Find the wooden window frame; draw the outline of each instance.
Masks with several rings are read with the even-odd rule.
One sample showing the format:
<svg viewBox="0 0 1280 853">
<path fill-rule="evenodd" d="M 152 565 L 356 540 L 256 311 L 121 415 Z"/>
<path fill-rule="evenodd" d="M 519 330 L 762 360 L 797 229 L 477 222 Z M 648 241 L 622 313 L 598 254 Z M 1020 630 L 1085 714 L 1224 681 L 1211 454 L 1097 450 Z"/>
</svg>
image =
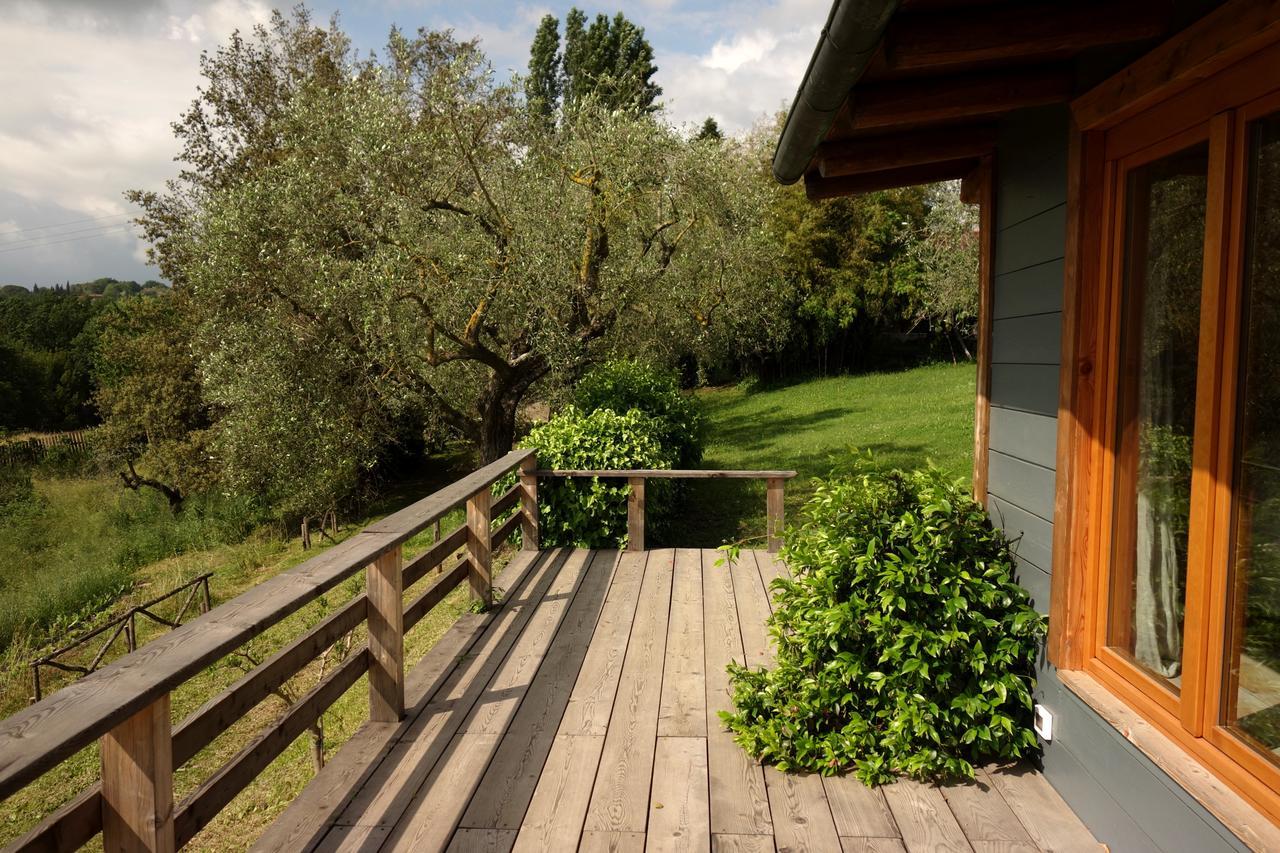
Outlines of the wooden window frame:
<svg viewBox="0 0 1280 853">
<path fill-rule="evenodd" d="M 1280 823 L 1280 769 L 1219 724 L 1226 655 L 1231 539 L 1233 443 L 1239 349 L 1249 121 L 1280 109 L 1280 3 L 1252 4 L 1235 0 L 1073 102 L 1069 143 L 1063 346 L 1058 425 L 1057 478 L 1048 658 L 1057 668 L 1087 673 L 1273 822 Z M 1197 137 L 1209 139 L 1210 158 L 1192 489 L 1193 517 L 1210 522 L 1194 527 L 1188 553 L 1186 626 L 1181 697 L 1106 646 L 1106 613 L 1111 573 L 1111 524 L 1114 465 L 1120 242 L 1123 238 L 1123 170 L 1184 147 Z"/>
</svg>

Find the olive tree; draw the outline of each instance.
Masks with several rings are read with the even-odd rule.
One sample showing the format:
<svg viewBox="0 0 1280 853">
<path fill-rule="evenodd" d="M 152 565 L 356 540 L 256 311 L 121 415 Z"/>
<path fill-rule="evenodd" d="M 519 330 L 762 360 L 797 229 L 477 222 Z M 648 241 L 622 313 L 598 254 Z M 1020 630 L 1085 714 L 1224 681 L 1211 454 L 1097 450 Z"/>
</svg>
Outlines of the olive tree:
<svg viewBox="0 0 1280 853">
<path fill-rule="evenodd" d="M 222 450 L 229 466 L 258 478 L 255 489 L 286 490 L 299 481 L 324 479 L 333 493 L 348 487 L 405 425 L 440 423 L 471 440 L 487 461 L 512 447 L 520 405 L 539 384 L 571 381 L 589 362 L 618 351 L 747 348 L 769 337 L 780 323 L 769 278 L 772 257 L 759 223 L 760 188 L 734 147 L 691 144 L 658 119 L 584 99 L 553 129 L 524 107 L 516 84 L 497 80 L 476 44 L 431 31 L 409 38 L 393 32 L 384 58 L 356 62 L 332 31 L 320 38 L 306 21 L 277 19 L 276 28 L 260 30 L 252 51 L 235 41 L 205 69 L 235 83 L 211 102 L 208 87 L 177 131 L 201 142 L 186 149 L 221 151 L 157 196 L 142 196 L 157 253 L 200 317 L 196 338 L 207 394 L 221 409 Z M 210 129 L 234 124 L 243 112 L 258 122 L 238 133 Z M 259 91 L 274 92 L 283 104 L 249 108 Z M 308 44 L 325 60 L 278 59 L 303 50 Z M 265 84 L 255 77 L 275 66 L 287 80 Z M 239 166 L 215 179 L 228 162 Z"/>
</svg>

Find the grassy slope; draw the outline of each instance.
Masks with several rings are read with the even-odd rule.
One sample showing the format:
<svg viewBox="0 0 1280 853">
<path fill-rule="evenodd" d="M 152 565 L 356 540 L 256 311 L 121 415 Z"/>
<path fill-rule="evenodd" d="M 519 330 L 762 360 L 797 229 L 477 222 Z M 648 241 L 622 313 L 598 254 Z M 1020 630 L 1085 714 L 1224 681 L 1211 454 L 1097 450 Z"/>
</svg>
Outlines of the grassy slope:
<svg viewBox="0 0 1280 853">
<path fill-rule="evenodd" d="M 972 364 L 926 366 L 906 371 L 819 379 L 782 387 L 750 391 L 739 388 L 715 389 L 702 393 L 710 425 L 704 467 L 732 469 L 795 469 L 800 475 L 788 484 L 786 512 L 793 519 L 812 488 L 809 480 L 849 466 L 854 451 L 872 451 L 877 467 L 920 467 L 930 460 L 956 477 L 968 477 L 971 471 L 975 372 Z M 672 544 L 713 547 L 733 539 L 764 535 L 764 483 L 735 481 L 700 481 L 692 485 L 688 512 L 665 538 Z"/>
<path fill-rule="evenodd" d="M 215 606 L 323 550 L 302 551 L 296 539 L 287 542 L 262 530 L 241 543 L 199 548 L 143 566 L 132 573 L 132 590 L 96 618 L 74 628 L 75 634 L 134 603 L 151 597 L 205 571 L 214 571 L 211 586 Z M 267 824 L 299 793 L 312 776 L 310 742 L 306 735 L 295 742 L 193 840 L 189 850 L 230 850 L 247 848 Z M 46 541 L 61 542 L 61 548 L 28 553 L 28 560 L 52 561 L 41 566 L 48 575 L 65 573 L 64 555 L 112 563 L 122 533 L 76 516 L 67 500 L 77 503 L 91 519 L 96 519 L 97 507 L 113 508 L 120 489 L 110 490 L 108 481 L 67 479 L 39 482 L 40 490 L 49 500 L 42 515 L 46 533 L 58 532 Z M 21 792 L 0 804 L 0 845 L 9 842 L 97 779 L 98 755 L 94 746 L 67 760 Z M 283 702 L 272 696 L 175 773 L 175 797 L 180 801 L 285 710 Z M 364 588 L 362 572 L 262 635 L 245 650 L 262 661 Z M 29 661 L 39 649 L 21 633 L 0 657 L 0 717 L 14 713 L 30 701 Z M 233 656 L 214 664 L 188 681 L 172 697 L 175 724 L 244 674 L 243 660 Z M 465 584 L 434 609 L 406 636 L 406 659 L 413 662 L 422 656 L 469 605 Z M 326 752 L 331 755 L 358 727 L 367 715 L 367 685 L 363 678 L 325 714 Z M 342 540 L 387 511 L 398 508 L 458 477 L 457 470 L 442 470 L 429 480 L 401 485 L 367 517 L 352 520 L 339 535 Z M 295 696 L 305 692 L 319 677 L 315 664 L 289 683 Z M 430 529 L 406 543 L 407 558 L 427 549 L 433 538 Z M 163 630 L 141 619 L 138 625 L 140 642 L 146 642 Z M 164 525 L 143 525 L 124 537 L 153 534 Z M 460 509 L 444 520 L 443 529 L 448 531 L 463 521 Z M 430 574 L 405 596 L 409 601 L 435 576 Z M 356 647 L 364 641 L 363 628 L 351 638 Z M 60 685 L 51 675 L 45 687 L 50 693 Z M 109 660 L 124 652 L 120 641 Z M 106 537 L 107 545 L 99 549 L 94 543 Z"/>
</svg>

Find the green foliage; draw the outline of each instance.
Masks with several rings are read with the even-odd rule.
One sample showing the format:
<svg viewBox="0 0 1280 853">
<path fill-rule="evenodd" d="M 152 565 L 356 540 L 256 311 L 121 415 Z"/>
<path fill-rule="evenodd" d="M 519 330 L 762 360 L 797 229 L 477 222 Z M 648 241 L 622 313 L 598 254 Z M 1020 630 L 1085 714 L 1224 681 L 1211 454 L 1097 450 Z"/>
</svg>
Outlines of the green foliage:
<svg viewBox="0 0 1280 853">
<path fill-rule="evenodd" d="M 724 135 L 716 119 L 712 116 L 708 116 L 704 121 L 695 135 L 694 139 L 700 141 L 712 141 L 717 142 L 724 139 Z"/>
<path fill-rule="evenodd" d="M 602 469 L 671 468 L 675 457 L 662 445 L 662 426 L 656 420 L 635 409 L 622 413 L 603 408 L 586 413 L 571 404 L 546 423 L 532 430 L 521 444 L 536 450 L 539 467 L 561 469 Z M 628 485 L 594 479 L 545 480 L 539 482 L 540 544 L 544 547 L 567 546 L 595 548 L 622 547 L 627 542 L 626 505 Z M 646 488 L 646 517 L 659 525 L 670 508 L 670 492 L 665 481 L 653 481 Z"/>
<path fill-rule="evenodd" d="M 124 300 L 98 318 L 94 372 L 98 390 L 95 399 L 104 424 L 93 432 L 95 446 L 105 464 L 119 474 L 131 489 L 146 485 L 165 494 L 176 508 L 186 494 L 210 488 L 216 478 L 216 468 L 209 444 L 213 415 L 204 401 L 190 342 L 190 323 L 182 308 L 179 294 L 166 294 L 157 298 Z"/>
<path fill-rule="evenodd" d="M 794 578 L 774 581 L 775 611 L 769 623 L 778 650 L 776 667 L 757 671 L 731 664 L 737 712 L 722 715 L 746 751 L 783 769 L 805 769 L 831 774 L 852 768 L 866 784 L 884 783 L 899 773 L 919 778 L 970 778 L 975 763 L 991 759 L 1013 759 L 1035 750 L 1037 742 L 1029 726 L 1035 657 L 1044 633 L 1044 619 L 1028 605 L 1026 593 L 1013 582 L 1013 559 L 1007 541 L 965 491 L 933 469 L 915 472 L 862 473 L 817 484 L 800 526 L 790 532 L 784 556 Z"/>
<path fill-rule="evenodd" d="M 530 52 L 529 73 L 524 84 L 526 101 L 532 111 L 550 123 L 560 98 L 562 87 L 559 48 L 560 42 L 558 29 L 559 21 L 555 16 L 548 14 L 541 19 Z"/>
<path fill-rule="evenodd" d="M 695 398 L 681 392 L 675 373 L 637 359 L 616 359 L 591 370 L 574 388 L 574 401 L 579 409 L 588 412 L 605 408 L 622 415 L 635 408 L 655 420 L 662 446 L 671 453 L 677 468 L 695 468 L 702 460 L 705 426 L 702 414 Z"/>
<path fill-rule="evenodd" d="M 573 108 L 593 98 L 599 100 L 606 108 L 651 112 L 657 109 L 656 101 L 663 91 L 652 79 L 657 70 L 653 50 L 644 34 L 643 28 L 636 26 L 620 11 L 612 19 L 599 13 L 588 27 L 586 14 L 575 7 L 566 16 L 564 49 L 560 64 L 563 77 L 561 87 L 565 107 Z"/>
<path fill-rule="evenodd" d="M 71 631 L 85 619 L 106 608 L 132 584 L 135 571 L 143 566 L 176 555 L 242 540 L 261 519 L 257 508 L 246 500 L 206 494 L 190 499 L 182 512 L 175 515 L 161 496 L 150 491 L 135 493 L 121 490 L 118 480 L 48 477 L 36 473 L 33 493 L 19 482 L 17 489 L 27 495 L 13 506 L 24 507 L 6 523 L 0 520 L 0 598 L 6 605 L 0 612 L 0 650 L 7 646 L 17 632 Z M 6 482 L 1 488 L 7 493 L 12 487 Z M 0 469 L 6 477 L 15 469 Z"/>
<path fill-rule="evenodd" d="M 0 526 L 18 524 L 39 509 L 30 469 L 26 466 L 14 465 L 0 466 Z"/>
</svg>

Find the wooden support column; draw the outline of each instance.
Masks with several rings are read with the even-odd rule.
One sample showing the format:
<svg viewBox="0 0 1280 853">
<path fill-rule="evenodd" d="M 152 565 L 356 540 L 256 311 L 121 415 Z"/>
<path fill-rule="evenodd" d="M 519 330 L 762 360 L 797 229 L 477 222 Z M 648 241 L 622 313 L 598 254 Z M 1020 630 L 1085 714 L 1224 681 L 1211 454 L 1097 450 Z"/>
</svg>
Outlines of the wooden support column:
<svg viewBox="0 0 1280 853">
<path fill-rule="evenodd" d="M 467 555 L 470 567 L 469 579 L 473 600 L 481 602 L 483 606 L 489 606 L 492 602 L 491 531 L 491 492 L 487 485 L 468 500 L 466 512 L 467 534 Z"/>
<path fill-rule="evenodd" d="M 537 493 L 536 456 L 531 455 L 519 465 L 519 481 L 522 489 L 521 496 L 521 514 L 522 550 L 539 550 L 539 522 Z"/>
<path fill-rule="evenodd" d="M 172 779 L 173 768 L 169 694 L 167 693 L 117 726 L 101 738 L 101 793 L 104 848 L 108 851 L 174 851 L 175 843 Z"/>
<path fill-rule="evenodd" d="M 976 384 L 974 434 L 974 464 L 972 480 L 974 499 L 985 507 L 988 495 L 991 365 L 992 351 L 994 287 L 995 214 L 994 157 L 988 156 L 983 159 L 973 173 L 966 177 L 962 186 L 962 197 L 965 202 L 979 205 L 979 272 L 978 279 L 979 295 L 977 333 Z"/>
<path fill-rule="evenodd" d="M 370 701 L 370 720 L 374 722 L 398 722 L 404 715 L 403 595 L 402 548 L 398 545 L 381 555 L 366 571 L 367 613 L 370 659 L 369 679 Z"/>
<path fill-rule="evenodd" d="M 767 548 L 770 553 L 775 553 L 780 550 L 782 543 L 782 535 L 784 508 L 785 480 L 781 478 L 769 478 L 767 482 Z"/>
<path fill-rule="evenodd" d="M 641 477 L 632 477 L 628 479 L 630 490 L 628 501 L 628 551 L 643 551 L 645 547 L 644 537 L 645 529 L 645 479 Z"/>
</svg>

